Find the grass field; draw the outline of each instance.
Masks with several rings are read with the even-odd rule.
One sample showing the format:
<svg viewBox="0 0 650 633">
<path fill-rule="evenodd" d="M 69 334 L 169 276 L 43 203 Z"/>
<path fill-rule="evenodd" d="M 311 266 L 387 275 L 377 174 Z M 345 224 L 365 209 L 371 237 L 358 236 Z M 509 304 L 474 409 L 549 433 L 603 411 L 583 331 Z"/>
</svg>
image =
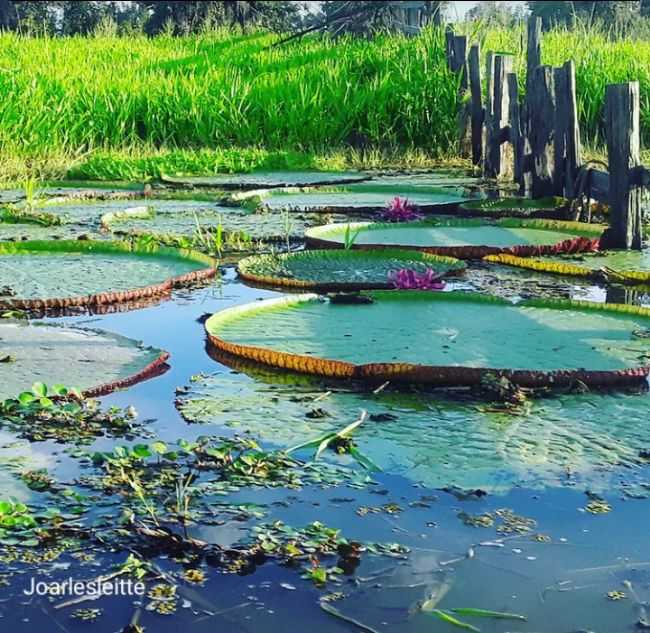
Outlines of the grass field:
<svg viewBox="0 0 650 633">
<path fill-rule="evenodd" d="M 30 169 L 47 178 L 69 172 L 76 177 L 141 179 L 161 173 L 235 171 L 257 168 L 339 168 L 351 165 L 375 166 L 390 161 L 422 166 L 433 159 L 454 157 L 456 146 L 457 78 L 446 69 L 443 32 L 429 29 L 417 38 L 381 36 L 370 41 L 309 38 L 283 47 L 270 48 L 275 36 L 264 34 L 235 35 L 224 32 L 178 38 L 156 37 L 27 38 L 11 34 L 0 34 L 0 177 L 14 180 Z M 557 31 L 544 35 L 543 61 L 558 65 L 571 56 L 576 61 L 580 116 L 584 139 L 593 146 L 601 144 L 605 84 L 637 78 L 641 82 L 643 134 L 650 141 L 650 41 L 611 41 L 599 31 Z M 521 65 L 522 31 L 483 29 L 472 35 L 487 50 L 512 51 Z"/>
</svg>

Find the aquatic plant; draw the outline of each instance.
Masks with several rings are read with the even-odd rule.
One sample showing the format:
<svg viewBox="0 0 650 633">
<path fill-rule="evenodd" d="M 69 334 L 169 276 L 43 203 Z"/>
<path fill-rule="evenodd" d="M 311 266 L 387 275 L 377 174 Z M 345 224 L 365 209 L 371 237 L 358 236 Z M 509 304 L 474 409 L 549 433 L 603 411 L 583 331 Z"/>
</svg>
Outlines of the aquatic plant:
<svg viewBox="0 0 650 633">
<path fill-rule="evenodd" d="M 403 268 L 389 273 L 388 279 L 396 289 L 405 290 L 443 290 L 446 285 L 442 279 L 442 275 L 429 268 L 423 272 L 419 272 L 415 270 Z"/>
<path fill-rule="evenodd" d="M 418 220 L 423 218 L 422 214 L 418 213 L 418 206 L 409 202 L 408 198 L 401 198 L 397 195 L 387 206 L 381 217 L 384 222 L 405 222 Z"/>
<path fill-rule="evenodd" d="M 380 471 L 379 467 L 366 457 L 361 454 L 353 442 L 351 435 L 367 418 L 367 412 L 363 410 L 358 420 L 350 424 L 338 431 L 330 432 L 287 449 L 286 454 L 308 448 L 317 448 L 314 458 L 315 461 L 320 457 L 325 450 L 329 448 L 333 450 L 338 454 L 349 454 L 361 464 L 365 468 L 372 471 Z"/>
<path fill-rule="evenodd" d="M 48 388 L 43 382 L 35 382 L 30 391 L 23 392 L 16 397 L 0 401 L 0 424 L 11 428 L 21 436 L 32 441 L 50 440 L 81 443 L 89 442 L 102 435 L 125 436 L 135 430 L 137 413 L 131 406 L 123 410 L 117 407 L 101 408 L 97 400 L 85 397 L 77 390 L 59 384 Z"/>
</svg>

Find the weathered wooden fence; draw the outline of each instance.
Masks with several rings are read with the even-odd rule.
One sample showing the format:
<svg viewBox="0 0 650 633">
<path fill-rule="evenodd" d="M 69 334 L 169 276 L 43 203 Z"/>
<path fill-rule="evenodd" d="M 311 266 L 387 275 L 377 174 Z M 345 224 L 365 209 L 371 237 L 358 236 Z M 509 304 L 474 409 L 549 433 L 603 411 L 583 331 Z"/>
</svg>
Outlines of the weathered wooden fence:
<svg viewBox="0 0 650 633">
<path fill-rule="evenodd" d="M 640 248 L 642 239 L 642 189 L 650 185 L 650 172 L 640 163 L 639 84 L 635 82 L 608 86 L 605 105 L 608 158 L 608 171 L 600 170 L 583 163 L 577 109 L 575 66 L 572 60 L 557 68 L 541 64 L 541 19 L 532 17 L 528 23 L 525 95 L 520 101 L 518 76 L 514 71 L 514 59 L 511 55 L 487 52 L 485 73 L 486 95 L 483 99 L 480 49 L 478 45 L 468 46 L 467 37 L 456 35 L 449 28 L 445 34 L 449 70 L 462 74 L 460 83 L 462 92 L 469 91 L 469 107 L 461 112 L 461 152 L 470 157 L 475 165 L 480 165 L 486 178 L 513 181 L 519 185 L 520 193 L 529 193 L 534 198 L 555 195 L 575 199 L 596 199 L 608 203 L 611 210 L 611 226 L 604 236 L 603 243 L 610 248 Z"/>
</svg>

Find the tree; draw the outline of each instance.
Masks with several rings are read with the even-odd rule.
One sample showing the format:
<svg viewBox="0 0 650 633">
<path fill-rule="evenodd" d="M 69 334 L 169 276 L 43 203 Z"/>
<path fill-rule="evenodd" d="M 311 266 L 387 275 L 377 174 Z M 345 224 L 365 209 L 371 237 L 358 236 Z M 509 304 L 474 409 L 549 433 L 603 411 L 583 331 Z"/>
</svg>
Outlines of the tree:
<svg viewBox="0 0 650 633">
<path fill-rule="evenodd" d="M 280 30 L 288 30 L 300 21 L 301 3 L 276 1 L 267 2 L 255 1 L 244 2 L 231 0 L 227 1 L 188 2 L 180 1 L 147 1 L 138 3 L 149 15 L 146 25 L 147 32 L 153 34 L 158 33 L 169 26 L 177 34 L 196 32 L 207 25 L 222 26 L 231 26 L 236 25 L 242 28 L 250 26 L 260 26 Z"/>
<path fill-rule="evenodd" d="M 578 21 L 582 20 L 588 24 L 601 23 L 606 26 L 622 31 L 629 29 L 640 15 L 642 4 L 640 0 L 614 0 L 610 1 L 588 0 L 576 0 L 571 2 L 551 1 L 543 1 L 539 0 L 527 2 L 531 14 L 542 18 L 544 28 L 547 29 L 556 24 L 572 26 Z"/>
<path fill-rule="evenodd" d="M 481 20 L 486 22 L 503 26 L 509 26 L 518 19 L 511 5 L 505 2 L 500 2 L 494 0 L 481 2 L 467 12 L 467 19 L 472 20 Z"/>
<path fill-rule="evenodd" d="M 327 1 L 322 4 L 320 14 L 315 21 L 322 24 L 327 30 L 336 35 L 344 33 L 350 33 L 360 35 L 368 35 L 380 30 L 391 30 L 402 24 L 404 18 L 398 2 L 376 2 Z M 432 21 L 439 24 L 446 1 L 430 1 L 424 3 L 424 10 L 420 12 L 422 24 Z"/>
<path fill-rule="evenodd" d="M 17 19 L 14 3 L 9 0 L 0 0 L 0 30 L 7 30 L 15 28 Z"/>
</svg>

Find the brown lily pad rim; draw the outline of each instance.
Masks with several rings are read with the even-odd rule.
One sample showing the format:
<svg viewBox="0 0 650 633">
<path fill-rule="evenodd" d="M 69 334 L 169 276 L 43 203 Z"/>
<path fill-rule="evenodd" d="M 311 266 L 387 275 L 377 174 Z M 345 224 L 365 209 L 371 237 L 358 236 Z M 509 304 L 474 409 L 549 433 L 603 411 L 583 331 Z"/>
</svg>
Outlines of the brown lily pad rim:
<svg viewBox="0 0 650 633">
<path fill-rule="evenodd" d="M 650 365 L 610 370 L 571 369 L 563 370 L 538 370 L 428 365 L 398 362 L 361 364 L 281 351 L 263 347 L 229 342 L 218 335 L 219 326 L 244 316 L 268 309 L 278 309 L 320 299 L 318 294 L 303 294 L 255 302 L 231 308 L 216 313 L 206 321 L 205 326 L 209 342 L 218 350 L 232 356 L 291 371 L 325 377 L 374 382 L 418 383 L 439 386 L 477 386 L 488 376 L 504 377 L 518 385 L 531 388 L 554 387 L 569 387 L 579 382 L 591 387 L 613 388 L 637 385 L 645 381 L 650 373 Z M 626 304 L 611 304 L 566 300 L 535 299 L 519 302 L 518 306 L 603 312 L 636 316 L 650 319 L 650 309 Z M 401 295 L 405 300 L 433 300 L 499 304 L 509 306 L 514 304 L 504 299 L 474 293 L 411 291 L 375 291 L 366 293 L 375 300 Z"/>
<path fill-rule="evenodd" d="M 544 245 L 530 245 L 526 244 L 504 247 L 481 245 L 437 246 L 423 246 L 399 244 L 352 244 L 353 249 L 369 250 L 376 249 L 406 249 L 463 259 L 481 259 L 488 255 L 506 253 L 524 257 L 598 250 L 601 236 L 606 227 L 604 225 L 552 220 L 507 218 L 492 220 L 485 218 L 433 218 L 428 220 L 400 223 L 384 223 L 362 222 L 332 224 L 314 227 L 305 230 L 305 242 L 309 248 L 344 248 L 344 243 L 331 239 L 332 232 L 337 234 L 349 226 L 351 233 L 363 228 L 369 231 L 399 227 L 421 228 L 442 227 L 466 227 L 490 225 L 505 228 L 524 228 L 566 232 L 576 237 L 559 243 Z"/>
<path fill-rule="evenodd" d="M 283 276 L 268 274 L 260 274 L 255 272 L 255 264 L 265 257 L 270 259 L 271 255 L 254 255 L 240 260 L 237 267 L 238 274 L 243 280 L 264 286 L 280 286 L 295 289 L 330 292 L 384 289 L 390 289 L 394 286 L 387 280 L 383 282 L 376 281 L 372 282 L 355 281 L 345 282 L 331 282 L 308 279 L 299 279 Z M 403 249 L 386 249 L 375 251 L 327 250 L 311 250 L 294 253 L 285 253 L 274 256 L 281 263 L 289 260 L 318 258 L 327 259 L 338 259 L 346 257 L 353 259 L 375 258 L 379 260 L 391 258 L 404 261 L 405 265 L 410 262 L 429 263 L 433 266 L 437 264 L 447 264 L 450 268 L 442 276 L 458 275 L 464 273 L 466 267 L 464 263 L 455 258 L 431 254 L 413 250 Z"/>
<path fill-rule="evenodd" d="M 159 283 L 134 288 L 130 290 L 98 293 L 71 297 L 27 299 L 16 298 L 0 299 L 0 309 L 9 310 L 45 311 L 51 309 L 61 309 L 73 307 L 91 307 L 132 302 L 141 299 L 166 296 L 170 294 L 171 290 L 214 277 L 217 271 L 215 259 L 198 252 L 185 249 L 178 249 L 154 245 L 140 246 L 124 241 L 52 240 L 46 241 L 0 242 L 0 257 L 61 252 L 91 254 L 130 254 L 145 257 L 166 257 L 196 262 L 204 267 L 191 272 L 169 278 Z"/>
<path fill-rule="evenodd" d="M 594 279 L 596 281 L 607 281 L 629 285 L 645 285 L 650 284 L 650 271 L 625 271 L 609 269 L 607 270 L 590 268 L 569 262 L 557 262 L 540 260 L 532 258 L 526 258 L 505 254 L 485 256 L 484 261 L 545 273 Z"/>
</svg>

